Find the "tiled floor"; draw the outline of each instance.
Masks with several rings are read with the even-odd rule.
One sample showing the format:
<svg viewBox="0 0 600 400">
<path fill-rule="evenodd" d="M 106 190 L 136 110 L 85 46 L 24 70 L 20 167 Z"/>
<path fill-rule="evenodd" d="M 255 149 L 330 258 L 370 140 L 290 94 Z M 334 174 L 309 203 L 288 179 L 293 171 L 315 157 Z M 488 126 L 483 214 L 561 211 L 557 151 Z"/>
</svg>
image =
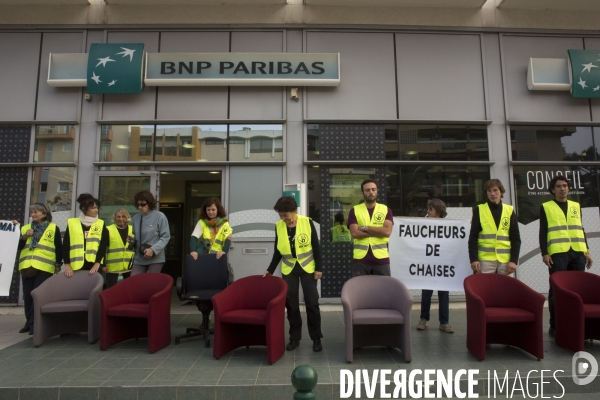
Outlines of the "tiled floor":
<svg viewBox="0 0 600 400">
<path fill-rule="evenodd" d="M 454 335 L 439 331 L 437 322 L 431 322 L 428 331 L 416 331 L 419 313 L 413 310 L 412 319 L 413 362 L 407 364 L 399 350 L 377 347 L 371 347 L 357 350 L 352 364 L 346 363 L 343 312 L 322 312 L 323 352 L 313 353 L 311 340 L 302 340 L 299 348 L 286 354 L 272 366 L 267 363 L 265 348 L 239 349 L 216 361 L 212 356 L 212 348 L 206 349 L 201 338 L 184 339 L 180 345 L 172 344 L 154 354 L 147 353 L 147 340 L 125 342 L 101 352 L 97 344 L 89 345 L 85 334 L 73 334 L 50 339 L 37 349 L 32 346 L 31 336 L 16 333 L 24 321 L 23 315 L 0 315 L 0 347 L 4 343 L 11 344 L 0 351 L 0 399 L 129 399 L 133 400 L 158 399 L 291 399 L 294 391 L 290 383 L 290 375 L 295 366 L 309 363 L 318 372 L 317 400 L 340 398 L 340 369 L 385 369 L 410 371 L 416 369 L 480 369 L 478 391 L 482 395 L 488 392 L 485 380 L 488 370 L 514 377 L 518 370 L 523 379 L 530 370 L 565 370 L 557 375 L 567 393 L 566 399 L 600 398 L 599 393 L 570 394 L 581 391 L 600 392 L 600 378 L 588 387 L 575 386 L 570 376 L 572 353 L 557 347 L 549 336 L 545 335 L 545 358 L 541 361 L 518 349 L 495 345 L 489 346 L 485 362 L 479 362 L 466 349 L 466 310 L 451 310 L 451 323 L 455 330 Z M 186 327 L 199 325 L 201 318 L 195 307 L 176 304 L 171 319 L 172 335 L 183 333 Z M 544 388 L 544 395 L 560 395 L 562 389 L 551 376 Z M 587 351 L 600 360 L 600 343 L 586 342 Z M 304 337 L 309 337 L 305 328 Z M 531 375 L 539 377 L 539 372 Z"/>
</svg>

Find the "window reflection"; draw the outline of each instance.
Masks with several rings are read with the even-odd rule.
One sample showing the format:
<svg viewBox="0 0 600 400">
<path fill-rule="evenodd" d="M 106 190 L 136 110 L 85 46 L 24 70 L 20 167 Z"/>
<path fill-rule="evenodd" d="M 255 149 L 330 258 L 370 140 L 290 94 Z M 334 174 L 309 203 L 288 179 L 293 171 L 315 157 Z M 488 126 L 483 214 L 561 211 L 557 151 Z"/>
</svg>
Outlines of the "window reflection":
<svg viewBox="0 0 600 400">
<path fill-rule="evenodd" d="M 229 158 L 232 161 L 245 161 L 249 160 L 256 161 L 276 161 L 283 160 L 283 129 L 282 125 L 230 125 L 229 136 L 230 151 Z"/>
<path fill-rule="evenodd" d="M 154 139 L 154 125 L 103 125 L 101 128 L 100 161 L 152 161 L 152 150 Z"/>
<path fill-rule="evenodd" d="M 75 126 L 69 125 L 62 125 L 58 126 L 50 125 L 36 126 L 34 150 L 34 162 L 74 162 L 73 144 L 75 139 L 76 131 Z"/>
<path fill-rule="evenodd" d="M 59 227 L 61 231 L 65 231 L 67 219 L 71 217 L 73 190 L 73 181 L 74 167 L 34 167 L 33 170 L 31 188 L 31 204 L 38 203 L 44 203 L 52 213 L 53 220 Z"/>
<path fill-rule="evenodd" d="M 596 151 L 594 147 L 592 135 L 592 128 L 588 127 L 568 127 L 560 126 L 556 127 L 544 126 L 513 126 L 510 130 L 512 155 L 513 161 L 593 161 L 597 160 Z"/>
</svg>

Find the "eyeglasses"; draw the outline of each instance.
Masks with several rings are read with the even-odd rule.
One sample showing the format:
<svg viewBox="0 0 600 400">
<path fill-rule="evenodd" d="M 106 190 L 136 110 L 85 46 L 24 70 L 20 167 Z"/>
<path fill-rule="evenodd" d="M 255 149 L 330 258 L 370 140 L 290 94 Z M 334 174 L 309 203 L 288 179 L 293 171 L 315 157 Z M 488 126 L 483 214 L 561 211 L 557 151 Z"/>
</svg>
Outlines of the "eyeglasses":
<svg viewBox="0 0 600 400">
<path fill-rule="evenodd" d="M 146 202 L 141 202 L 137 203 L 137 205 L 138 209 L 139 207 L 143 207 L 147 206 L 148 203 Z"/>
</svg>

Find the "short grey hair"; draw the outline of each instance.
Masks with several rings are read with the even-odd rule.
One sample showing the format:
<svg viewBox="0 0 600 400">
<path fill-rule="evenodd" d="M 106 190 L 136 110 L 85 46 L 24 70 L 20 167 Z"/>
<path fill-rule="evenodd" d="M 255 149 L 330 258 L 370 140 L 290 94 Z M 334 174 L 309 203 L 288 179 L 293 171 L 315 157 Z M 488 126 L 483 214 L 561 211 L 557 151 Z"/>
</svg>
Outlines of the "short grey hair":
<svg viewBox="0 0 600 400">
<path fill-rule="evenodd" d="M 37 211 L 42 213 L 46 215 L 45 216 L 44 220 L 46 220 L 50 222 L 52 222 L 52 216 L 51 212 L 48 208 L 44 203 L 35 203 L 29 207 L 29 209 L 30 213 L 34 211 Z"/>
<path fill-rule="evenodd" d="M 113 214 L 112 219 L 114 224 L 116 224 L 116 216 L 118 213 L 122 214 L 126 217 L 128 222 L 131 221 L 131 217 L 128 211 L 124 208 L 118 208 Z"/>
</svg>

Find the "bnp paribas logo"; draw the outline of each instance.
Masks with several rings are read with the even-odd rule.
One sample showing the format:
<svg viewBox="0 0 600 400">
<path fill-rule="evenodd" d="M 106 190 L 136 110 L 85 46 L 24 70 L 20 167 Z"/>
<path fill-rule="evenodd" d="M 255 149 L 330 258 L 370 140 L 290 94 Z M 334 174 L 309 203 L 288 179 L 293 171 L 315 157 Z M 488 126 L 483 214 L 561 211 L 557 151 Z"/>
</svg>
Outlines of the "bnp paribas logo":
<svg viewBox="0 0 600 400">
<path fill-rule="evenodd" d="M 569 59 L 569 70 L 572 86 L 571 92 L 573 98 L 600 98 L 600 50 L 578 50 L 568 49 Z"/>
<path fill-rule="evenodd" d="M 118 93 L 141 93 L 142 89 L 142 76 L 143 54 L 144 44 L 140 43 L 119 43 L 117 44 L 91 44 L 88 58 L 87 75 L 87 92 L 91 94 Z"/>
</svg>

